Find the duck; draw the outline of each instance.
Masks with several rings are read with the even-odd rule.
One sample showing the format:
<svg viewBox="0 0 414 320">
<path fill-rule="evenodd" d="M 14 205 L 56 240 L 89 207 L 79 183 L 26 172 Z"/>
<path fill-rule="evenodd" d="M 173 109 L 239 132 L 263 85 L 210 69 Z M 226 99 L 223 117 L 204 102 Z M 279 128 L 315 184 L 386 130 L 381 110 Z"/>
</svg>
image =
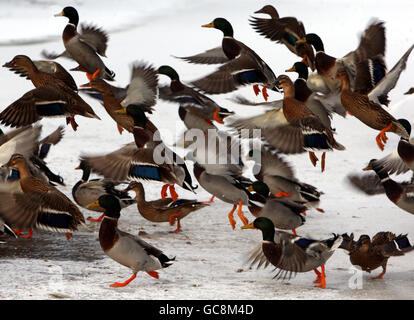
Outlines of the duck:
<svg viewBox="0 0 414 320">
<path fill-rule="evenodd" d="M 105 209 L 105 215 L 101 223 L 99 231 L 99 240 L 101 248 L 107 256 L 118 263 L 131 269 L 133 274 L 130 278 L 123 282 L 116 282 L 110 285 L 113 288 L 124 287 L 136 278 L 138 271 L 142 271 L 157 279 L 160 277 L 156 270 L 168 267 L 174 262 L 175 258 L 168 258 L 161 250 L 146 242 L 139 237 L 130 234 L 118 229 L 118 221 L 120 217 L 121 207 L 118 199 L 114 195 L 107 194 L 101 196 L 94 202 L 88 205 L 91 208 L 100 206 Z"/>
<path fill-rule="evenodd" d="M 335 149 L 344 151 L 345 147 L 335 140 L 332 130 L 324 126 L 320 119 L 309 110 L 304 103 L 294 98 L 295 93 L 293 83 L 287 75 L 282 75 L 277 78 L 277 84 L 284 90 L 283 108 L 268 111 L 264 114 L 250 118 L 234 120 L 230 126 L 239 131 L 242 129 L 261 129 L 263 137 L 267 144 L 283 153 L 289 154 L 302 153 L 308 151 L 313 165 L 315 166 L 318 159 L 313 150 L 323 150 L 321 165 L 321 171 L 325 171 L 325 152 Z"/>
<path fill-rule="evenodd" d="M 95 179 L 89 180 L 91 169 L 84 161 L 81 161 L 78 167 L 74 169 L 83 171 L 82 177 L 72 188 L 72 196 L 77 205 L 86 209 L 97 212 L 105 212 L 104 208 L 100 207 L 87 208 L 88 204 L 96 201 L 101 195 L 110 194 L 118 198 L 120 204 L 122 209 L 136 203 L 136 199 L 132 199 L 127 193 L 115 188 L 121 183 L 110 179 Z M 94 222 L 100 222 L 105 214 L 102 214 L 99 218 L 95 219 L 88 217 L 87 220 Z"/>
<path fill-rule="evenodd" d="M 387 264 L 390 257 L 398 256 L 402 256 L 411 251 L 414 250 L 414 248 L 409 239 L 407 234 L 403 234 L 397 235 L 391 232 L 385 232 L 381 231 L 374 235 L 371 240 L 369 235 L 364 234 L 359 237 L 358 241 L 354 241 L 354 234 L 349 235 L 346 233 L 342 235 L 343 241 L 339 248 L 344 250 L 349 254 L 350 262 L 354 265 L 359 267 L 364 271 L 370 273 L 377 268 L 382 267 L 382 272 L 372 279 L 382 279 L 387 270 Z"/>
<path fill-rule="evenodd" d="M 166 75 L 171 81 L 169 86 L 164 86 L 159 88 L 159 98 L 163 100 L 180 103 L 179 113 L 180 117 L 184 122 L 188 129 L 198 128 L 206 132 L 210 129 L 218 129 L 212 123 L 213 120 L 223 125 L 223 120 L 225 117 L 233 115 L 234 113 L 220 106 L 211 99 L 193 88 L 182 83 L 176 70 L 170 66 L 166 65 L 162 65 L 157 69 L 158 74 Z"/>
<path fill-rule="evenodd" d="M 364 31 L 360 38 L 360 42 L 357 49 L 350 52 L 342 58 L 336 58 L 329 55 L 325 52 L 324 44 L 320 36 L 315 33 L 309 33 L 295 43 L 300 44 L 311 44 L 316 52 L 315 57 L 315 66 L 318 74 L 313 74 L 308 80 L 308 85 L 312 91 L 317 91 L 325 94 L 338 92 L 340 88 L 340 83 L 337 79 L 333 79 L 337 70 L 342 69 L 346 72 L 350 80 L 351 89 L 354 89 L 355 84 L 356 68 L 357 59 L 368 60 L 375 62 L 375 67 L 381 72 L 383 72 L 384 66 L 385 47 L 386 41 L 384 21 L 373 20 Z"/>
<path fill-rule="evenodd" d="M 135 61 L 131 67 L 131 79 L 128 85 L 124 88 L 111 85 L 103 79 L 95 77 L 91 77 L 90 82 L 86 84 L 81 85 L 81 91 L 96 99 L 100 100 L 105 109 L 112 119 L 116 122 L 119 133 L 122 134 L 124 129 L 132 133 L 134 126 L 133 119 L 124 114 L 116 112 L 125 108 L 129 105 L 139 107 L 145 112 L 151 114 L 153 113 L 158 91 L 158 77 L 155 69 L 152 65 L 142 61 Z"/>
<path fill-rule="evenodd" d="M 346 110 L 366 125 L 381 132 L 376 136 L 376 142 L 380 150 L 384 151 L 384 145 L 388 139 L 386 135 L 387 132 L 392 132 L 408 140 L 409 135 L 404 126 L 387 111 L 378 103 L 371 100 L 369 95 L 357 92 L 350 91 L 349 80 L 347 73 L 341 70 L 336 73 L 336 77 L 342 80 L 341 93 L 341 100 Z"/>
<path fill-rule="evenodd" d="M 7 68 L 11 71 L 18 75 L 27 79 L 38 83 L 39 79 L 32 79 L 34 74 L 39 75 L 37 74 L 43 75 L 43 73 L 47 73 L 53 76 L 54 78 L 64 82 L 66 86 L 76 92 L 78 91 L 77 85 L 71 74 L 60 64 L 54 61 L 42 60 L 31 60 L 28 56 L 22 55 L 16 55 L 11 61 L 4 64 L 3 67 Z"/>
<path fill-rule="evenodd" d="M 77 231 L 79 226 L 86 224 L 84 218 L 78 207 L 66 196 L 56 188 L 44 181 L 33 176 L 30 172 L 27 161 L 21 154 L 14 154 L 6 164 L 6 168 L 14 167 L 18 170 L 20 177 L 20 185 L 23 192 L 21 193 L 0 192 L 0 201 L 2 205 L 0 209 L 0 218 L 4 220 L 9 226 L 20 228 L 16 234 L 19 234 L 22 230 L 29 229 L 28 237 L 32 236 L 34 228 L 39 229 L 48 230 L 54 232 L 65 232 L 67 239 L 70 239 L 72 232 Z"/>
<path fill-rule="evenodd" d="M 62 103 L 70 105 L 73 112 L 71 116 L 66 118 L 67 125 L 69 122 L 75 132 L 78 126 L 74 118 L 76 114 L 79 115 L 90 118 L 100 119 L 95 113 L 91 106 L 87 103 L 78 95 L 76 83 L 75 84 L 75 89 L 73 89 L 73 84 L 72 82 L 73 78 L 67 78 L 63 71 L 55 72 L 50 72 L 48 68 L 46 71 L 39 69 L 29 57 L 24 55 L 17 55 L 9 62 L 4 65 L 14 69 L 23 70 L 27 78 L 31 80 L 33 84 L 36 88 L 47 87 L 55 89 L 62 97 L 60 103 L 57 104 L 58 106 L 52 105 L 50 109 L 54 108 L 58 110 L 52 111 L 52 116 L 56 116 L 60 115 L 58 105 L 62 110 Z M 20 102 L 23 108 L 27 101 L 24 100 Z M 36 107 L 39 108 L 38 104 L 35 103 Z M 60 70 L 57 66 L 55 70 Z M 64 70 L 62 66 L 60 68 Z M 50 96 L 53 93 L 49 93 Z"/>
<path fill-rule="evenodd" d="M 142 183 L 133 181 L 128 186 L 125 191 L 133 190 L 136 194 L 138 211 L 146 220 L 153 222 L 168 222 L 173 226 L 177 220 L 177 228 L 171 233 L 179 233 L 181 230 L 181 225 L 180 221 L 191 213 L 201 209 L 209 205 L 207 202 L 200 202 L 196 200 L 184 199 L 180 199 L 175 201 L 171 198 L 159 199 L 151 201 L 146 201 L 145 196 L 145 190 Z"/>
<path fill-rule="evenodd" d="M 254 192 L 263 197 L 263 206 L 251 205 L 247 207 L 254 217 L 265 217 L 271 220 L 276 228 L 284 230 L 292 230 L 293 235 L 297 235 L 296 228 L 302 226 L 306 221 L 302 213 L 307 210 L 307 207 L 296 202 L 270 196 L 270 189 L 266 184 L 260 181 L 255 181 L 246 189 L 250 192 Z"/>
<path fill-rule="evenodd" d="M 313 48 L 308 44 L 297 45 L 297 41 L 306 36 L 305 28 L 302 21 L 298 21 L 295 17 L 280 17 L 278 12 L 274 6 L 270 5 L 265 5 L 264 7 L 253 13 L 260 14 L 266 14 L 270 16 L 270 19 L 265 19 L 256 17 L 252 17 L 248 20 L 250 24 L 256 32 L 268 39 L 275 42 L 284 44 L 291 52 L 300 57 L 303 58 L 303 63 L 310 67 L 312 71 L 315 70 L 315 60 Z"/>
<path fill-rule="evenodd" d="M 320 212 L 324 212 L 324 210 L 319 208 L 320 198 L 323 192 L 311 185 L 300 181 L 296 178 L 294 170 L 292 166 L 276 152 L 273 152 L 263 146 L 259 149 L 251 149 L 246 156 L 247 160 L 255 161 L 252 171 L 254 175 L 254 177 L 263 183 L 268 187 L 270 192 L 274 197 L 281 198 L 285 197 L 289 200 L 297 203 L 306 207 L 302 214 L 306 214 L 306 210 L 313 208 Z"/>
<path fill-rule="evenodd" d="M 341 236 L 335 234 L 332 238 L 321 240 L 303 238 L 281 231 L 276 231 L 273 223 L 269 218 L 263 217 L 258 217 L 251 223 L 240 228 L 245 229 L 259 229 L 262 233 L 263 240 L 259 246 L 253 250 L 248 260 L 251 264 L 251 267 L 257 263 L 259 268 L 263 263 L 266 268 L 270 263 L 279 270 L 274 278 L 279 279 L 290 279 L 293 274 L 307 272 L 314 270 L 317 276 L 315 282 L 317 287 L 326 288 L 326 281 L 325 264 L 331 257 L 335 251 L 341 244 L 343 240 Z M 316 268 L 321 267 L 321 272 Z"/>
<path fill-rule="evenodd" d="M 410 184 L 405 184 L 399 183 L 389 177 L 389 175 L 385 169 L 379 164 L 377 163 L 376 159 L 372 159 L 369 163 L 363 170 L 366 171 L 372 170 L 375 172 L 384 188 L 387 197 L 391 201 L 397 206 L 407 212 L 414 214 L 414 185 Z"/>
<path fill-rule="evenodd" d="M 53 60 L 60 57 L 64 57 L 75 61 L 80 65 L 70 70 L 79 71 L 87 72 L 88 79 L 94 75 L 105 80 L 113 81 L 115 77 L 115 73 L 106 67 L 104 63 L 100 57 L 106 57 L 106 53 L 108 36 L 102 29 L 97 26 L 82 24 L 80 33 L 77 32 L 77 29 L 79 21 L 79 15 L 75 7 L 67 6 L 59 13 L 54 16 L 59 17 L 65 17 L 69 19 L 68 23 L 62 33 L 62 39 L 66 50 L 59 54 L 42 51 L 42 54 L 46 59 Z"/>
<path fill-rule="evenodd" d="M 400 137 L 400 139 L 397 148 L 391 153 L 384 157 L 380 159 L 376 160 L 376 163 L 384 168 L 390 175 L 393 174 L 399 175 L 407 172 L 410 170 L 414 172 L 414 138 L 408 139 L 404 137 Z M 411 133 L 411 126 L 410 122 L 406 119 L 398 119 L 398 121 L 405 129 L 410 136 Z"/>
<path fill-rule="evenodd" d="M 201 26 L 207 28 L 214 28 L 223 32 L 222 46 L 212 49 L 200 54 L 180 58 L 190 63 L 213 64 L 223 64 L 215 72 L 200 79 L 191 82 L 191 84 L 208 94 L 218 94 L 231 92 L 242 86 L 250 84 L 254 84 L 253 88 L 256 95 L 260 94 L 259 84 L 263 84 L 262 95 L 267 102 L 268 97 L 267 88 L 277 92 L 278 90 L 275 85 L 276 77 L 274 73 L 268 65 L 259 57 L 257 53 L 243 43 L 237 40 L 233 37 L 234 33 L 233 28 L 229 21 L 224 18 L 219 17 L 214 19 L 211 23 Z"/>
<path fill-rule="evenodd" d="M 309 109 L 316 115 L 318 116 L 326 127 L 331 127 L 332 114 L 335 113 L 345 117 L 346 112 L 340 101 L 336 102 L 336 100 L 332 99 L 333 95 L 327 95 L 319 94 L 311 90 L 308 86 L 307 82 L 309 73 L 308 71 L 308 67 L 305 63 L 301 62 L 296 62 L 293 66 L 284 72 L 296 72 L 298 76 L 294 83 L 295 93 L 295 98 L 300 101 L 304 102 Z"/>
</svg>

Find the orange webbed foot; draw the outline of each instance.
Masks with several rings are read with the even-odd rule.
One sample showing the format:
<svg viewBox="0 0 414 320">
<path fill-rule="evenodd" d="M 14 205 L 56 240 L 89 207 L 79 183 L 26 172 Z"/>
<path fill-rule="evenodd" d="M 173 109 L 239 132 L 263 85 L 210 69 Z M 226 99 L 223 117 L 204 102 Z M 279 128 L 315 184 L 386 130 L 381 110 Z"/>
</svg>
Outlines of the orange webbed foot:
<svg viewBox="0 0 414 320">
<path fill-rule="evenodd" d="M 318 160 L 319 162 L 319 160 L 316 156 L 314 152 L 309 152 L 309 156 L 312 163 L 315 168 L 316 165 Z"/>
<path fill-rule="evenodd" d="M 147 271 L 147 274 L 156 279 L 159 279 L 159 273 L 156 271 Z"/>
<path fill-rule="evenodd" d="M 289 193 L 287 193 L 283 191 L 278 192 L 276 195 L 275 193 L 275 197 L 279 197 L 277 198 L 284 197 L 289 197 L 292 195 Z"/>
<path fill-rule="evenodd" d="M 70 240 L 72 237 L 72 233 L 68 232 L 64 234 L 66 235 L 65 236 L 67 240 Z"/>
<path fill-rule="evenodd" d="M 260 89 L 258 85 L 256 83 L 254 86 L 253 84 L 253 89 L 256 96 L 258 96 L 260 92 Z"/>
<path fill-rule="evenodd" d="M 178 197 L 178 194 L 176 193 L 174 185 L 170 185 L 169 188 L 171 196 L 173 200 L 173 201 L 177 201 Z"/>
<path fill-rule="evenodd" d="M 233 230 L 235 229 L 236 222 L 233 216 L 235 209 L 236 211 L 237 205 L 234 205 L 233 208 L 228 215 L 228 217 L 230 224 L 231 225 Z"/>
<path fill-rule="evenodd" d="M 163 186 L 161 192 L 161 198 L 164 199 L 167 197 L 167 190 L 169 186 L 170 185 L 166 184 L 164 185 Z"/>
<path fill-rule="evenodd" d="M 269 96 L 267 92 L 267 86 L 264 86 L 262 90 L 262 94 L 265 101 L 268 101 L 268 98 Z"/>
<path fill-rule="evenodd" d="M 133 275 L 133 276 L 124 282 L 120 283 L 121 282 L 116 282 L 110 285 L 112 287 L 118 288 L 119 287 L 123 287 L 127 285 L 133 280 L 136 278 L 136 274 Z"/>
<path fill-rule="evenodd" d="M 240 218 L 244 225 L 248 225 L 249 223 L 247 218 L 243 215 L 242 208 L 242 201 L 240 200 L 238 204 L 238 211 L 237 213 L 239 217 Z"/>
<path fill-rule="evenodd" d="M 225 124 L 224 123 L 223 119 L 218 116 L 219 111 L 219 107 L 218 109 L 217 107 L 213 115 L 213 119 L 217 122 L 221 124 Z"/>
</svg>

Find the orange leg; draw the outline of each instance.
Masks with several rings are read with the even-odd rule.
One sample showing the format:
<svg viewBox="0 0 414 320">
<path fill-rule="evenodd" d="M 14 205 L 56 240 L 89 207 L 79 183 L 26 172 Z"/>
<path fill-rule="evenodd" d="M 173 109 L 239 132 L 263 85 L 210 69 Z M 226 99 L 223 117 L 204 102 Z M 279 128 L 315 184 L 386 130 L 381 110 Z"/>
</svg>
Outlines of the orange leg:
<svg viewBox="0 0 414 320">
<path fill-rule="evenodd" d="M 213 202 L 215 197 L 214 194 L 209 201 L 200 202 L 202 203 L 209 204 Z"/>
<path fill-rule="evenodd" d="M 309 152 L 309 156 L 311 161 L 314 167 L 315 166 L 316 166 L 317 161 L 319 160 L 316 156 L 314 152 Z"/>
<path fill-rule="evenodd" d="M 148 271 L 147 274 L 156 279 L 159 279 L 159 275 L 158 272 L 154 271 Z"/>
<path fill-rule="evenodd" d="M 116 282 L 110 285 L 111 287 L 115 287 L 115 288 L 119 287 L 123 287 L 127 285 L 133 280 L 136 278 L 136 274 L 133 274 L 129 279 L 122 283 Z"/>
<path fill-rule="evenodd" d="M 260 94 L 260 89 L 258 85 L 256 83 L 254 86 L 253 84 L 253 89 L 256 96 L 258 96 L 259 92 Z"/>
<path fill-rule="evenodd" d="M 99 218 L 95 219 L 91 218 L 92 217 L 88 217 L 87 220 L 93 222 L 98 222 L 102 221 L 103 217 L 104 219 L 105 213 L 103 213 Z"/>
<path fill-rule="evenodd" d="M 297 236 L 296 230 L 294 229 L 292 229 L 292 233 L 296 236 Z"/>
<path fill-rule="evenodd" d="M 175 221 L 176 220 L 177 220 L 177 229 L 173 231 L 173 233 L 177 233 L 180 232 L 181 228 L 180 224 L 180 220 L 179 219 L 174 219 L 177 218 L 183 213 L 179 212 L 175 214 L 171 214 L 169 217 L 169 222 L 171 226 L 174 225 Z"/>
<path fill-rule="evenodd" d="M 66 234 L 65 232 L 66 239 L 69 240 L 72 238 L 72 233 L 68 232 Z"/>
<path fill-rule="evenodd" d="M 218 116 L 219 111 L 219 107 L 218 109 L 217 107 L 213 115 L 213 119 L 217 122 L 221 124 L 225 124 L 224 123 L 223 119 Z"/>
<path fill-rule="evenodd" d="M 319 284 L 318 284 L 314 287 L 326 288 L 326 280 L 325 267 L 323 264 L 321 267 L 321 278 Z"/>
<path fill-rule="evenodd" d="M 163 185 L 161 192 L 161 196 L 163 200 L 164 199 L 167 197 L 167 190 L 169 186 L 170 185 L 167 184 Z"/>
<path fill-rule="evenodd" d="M 29 233 L 27 235 L 23 236 L 18 236 L 21 238 L 27 238 L 25 239 L 32 237 L 33 233 L 33 230 L 31 229 L 29 229 Z"/>
<path fill-rule="evenodd" d="M 20 236 L 22 232 L 22 229 L 21 228 L 19 229 L 15 230 L 17 229 L 12 229 L 12 230 L 16 235 L 17 237 L 21 237 Z"/>
<path fill-rule="evenodd" d="M 213 125 L 213 124 L 212 120 L 206 119 L 203 120 L 209 125 Z"/>
<path fill-rule="evenodd" d="M 242 208 L 242 203 L 241 199 L 238 203 L 238 211 L 237 213 L 239 217 L 242 221 L 244 225 L 250 224 L 248 222 L 248 219 L 243 215 Z"/>
<path fill-rule="evenodd" d="M 316 208 L 316 210 L 322 213 L 326 212 L 324 210 L 320 208 Z"/>
<path fill-rule="evenodd" d="M 233 216 L 235 209 L 236 211 L 237 205 L 234 205 L 233 208 L 228 215 L 228 217 L 230 224 L 231 225 L 233 230 L 235 229 L 236 222 Z"/>
<path fill-rule="evenodd" d="M 74 114 L 70 117 L 66 118 L 66 122 L 67 124 L 70 123 L 74 131 L 77 131 L 78 124 L 76 122 L 74 118 L 75 116 Z"/>
<path fill-rule="evenodd" d="M 124 131 L 123 127 L 118 124 L 117 123 L 117 128 L 120 134 L 122 135 L 123 129 Z"/>
<path fill-rule="evenodd" d="M 92 74 L 91 74 L 87 72 L 86 75 L 89 81 L 92 81 L 90 80 L 95 79 L 100 72 L 100 68 L 99 68 Z"/>
<path fill-rule="evenodd" d="M 303 215 L 306 216 L 306 211 L 304 211 L 300 213 Z"/>
<path fill-rule="evenodd" d="M 316 267 L 314 270 L 314 271 L 317 276 L 317 277 L 314 281 L 314 283 L 320 283 L 321 281 L 321 272 L 318 271 Z"/>
<path fill-rule="evenodd" d="M 276 195 L 275 193 L 275 197 L 279 197 L 277 198 L 284 197 L 289 197 L 292 195 L 289 193 L 287 193 L 283 191 L 278 192 Z"/>
<path fill-rule="evenodd" d="M 376 140 L 378 146 L 381 150 L 382 152 L 384 149 L 384 145 L 388 139 L 386 136 L 386 132 L 391 130 L 391 123 L 390 125 L 380 131 L 381 132 L 377 135 Z"/>
<path fill-rule="evenodd" d="M 262 94 L 265 101 L 268 101 L 268 98 L 269 96 L 267 92 L 267 86 L 264 86 L 262 89 Z"/>
<path fill-rule="evenodd" d="M 305 64 L 305 65 L 309 67 L 308 58 L 306 54 L 305 55 L 304 53 L 303 58 L 301 62 Z"/>
<path fill-rule="evenodd" d="M 325 164 L 326 152 L 323 152 L 321 160 L 321 172 L 324 172 L 325 168 Z"/>
<path fill-rule="evenodd" d="M 178 199 L 178 194 L 176 193 L 174 185 L 170 185 L 169 188 L 171 196 L 174 202 L 175 201 Z"/>
<path fill-rule="evenodd" d="M 383 276 L 386 272 L 386 267 L 383 267 L 383 271 L 377 276 L 372 278 L 375 279 L 383 279 Z"/>
</svg>

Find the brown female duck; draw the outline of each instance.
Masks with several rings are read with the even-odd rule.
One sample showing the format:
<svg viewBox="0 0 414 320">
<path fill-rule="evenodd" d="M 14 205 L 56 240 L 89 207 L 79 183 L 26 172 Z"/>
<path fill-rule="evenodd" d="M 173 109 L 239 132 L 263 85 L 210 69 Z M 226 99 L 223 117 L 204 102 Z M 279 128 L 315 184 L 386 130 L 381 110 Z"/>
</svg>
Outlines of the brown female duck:
<svg viewBox="0 0 414 320">
<path fill-rule="evenodd" d="M 160 199 L 151 201 L 146 201 L 145 196 L 145 190 L 141 182 L 131 182 L 125 191 L 132 190 L 136 192 L 137 204 L 138 210 L 143 217 L 148 220 L 154 222 L 168 222 L 173 226 L 177 220 L 177 228 L 172 232 L 176 233 L 180 232 L 181 228 L 180 221 L 189 214 L 193 212 L 209 205 L 208 203 L 199 202 L 195 200 L 181 199 L 175 201 L 171 198 Z"/>
<path fill-rule="evenodd" d="M 313 70 L 315 70 L 315 59 L 312 46 L 306 43 L 297 45 L 297 41 L 303 38 L 306 34 L 304 26 L 302 22 L 297 20 L 295 17 L 280 17 L 278 11 L 271 5 L 266 5 L 262 8 L 254 13 L 258 13 L 270 15 L 270 19 L 267 19 L 252 17 L 249 21 L 254 30 L 266 38 L 279 43 L 283 43 L 290 51 L 303 59 L 302 61 Z"/>
<path fill-rule="evenodd" d="M 55 72 L 43 71 L 37 67 L 35 63 L 28 57 L 23 55 L 19 55 L 14 57 L 11 61 L 5 64 L 5 66 L 11 68 L 12 71 L 15 67 L 18 70 L 23 70 L 26 77 L 31 80 L 33 84 L 36 88 L 47 87 L 55 89 L 63 96 L 62 100 L 71 105 L 74 113 L 69 117 L 67 117 L 67 123 L 71 123 L 72 127 L 76 132 L 77 125 L 74 119 L 74 115 L 80 115 L 92 118 L 100 119 L 89 105 L 76 93 L 77 89 L 76 84 L 74 90 L 72 81 L 67 76 L 62 70 L 64 68 L 54 68 L 57 70 L 61 70 Z"/>
<path fill-rule="evenodd" d="M 29 237 L 32 233 L 32 229 L 35 228 L 49 230 L 55 232 L 66 232 L 67 239 L 71 236 L 70 232 L 76 231 L 78 226 L 85 223 L 84 217 L 76 205 L 67 197 L 57 189 L 46 182 L 34 177 L 30 172 L 26 159 L 18 154 L 14 154 L 6 165 L 6 167 L 14 167 L 19 171 L 20 179 L 20 185 L 23 193 L 14 193 L 0 192 L 0 201 L 2 205 L 0 209 L 0 217 L 11 226 L 21 229 L 29 229 Z"/>
<path fill-rule="evenodd" d="M 410 242 L 406 234 L 397 236 L 391 232 L 378 232 L 372 239 L 367 235 L 361 235 L 358 241 L 353 241 L 354 235 L 345 234 L 342 235 L 343 241 L 339 248 L 346 250 L 349 255 L 352 264 L 360 267 L 369 273 L 379 267 L 382 267 L 382 272 L 377 276 L 372 279 L 382 279 L 387 269 L 388 259 L 393 256 L 401 256 L 410 251 L 414 250 L 414 246 Z"/>
</svg>

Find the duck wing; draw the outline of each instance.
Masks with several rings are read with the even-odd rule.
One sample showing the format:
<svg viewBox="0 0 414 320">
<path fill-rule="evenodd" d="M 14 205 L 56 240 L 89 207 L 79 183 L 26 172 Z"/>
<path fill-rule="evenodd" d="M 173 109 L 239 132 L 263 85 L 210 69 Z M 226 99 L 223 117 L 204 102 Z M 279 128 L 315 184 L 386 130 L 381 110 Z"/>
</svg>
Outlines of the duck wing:
<svg viewBox="0 0 414 320">
<path fill-rule="evenodd" d="M 106 57 L 106 51 L 107 47 L 108 37 L 107 33 L 97 26 L 91 25 L 82 24 L 79 37 L 79 40 L 85 43 L 101 56 Z"/>
<path fill-rule="evenodd" d="M 221 64 L 225 63 L 229 61 L 228 57 L 225 54 L 221 46 L 214 48 L 206 51 L 202 53 L 190 56 L 184 57 L 175 57 L 181 59 L 190 63 L 199 64 Z"/>
</svg>

